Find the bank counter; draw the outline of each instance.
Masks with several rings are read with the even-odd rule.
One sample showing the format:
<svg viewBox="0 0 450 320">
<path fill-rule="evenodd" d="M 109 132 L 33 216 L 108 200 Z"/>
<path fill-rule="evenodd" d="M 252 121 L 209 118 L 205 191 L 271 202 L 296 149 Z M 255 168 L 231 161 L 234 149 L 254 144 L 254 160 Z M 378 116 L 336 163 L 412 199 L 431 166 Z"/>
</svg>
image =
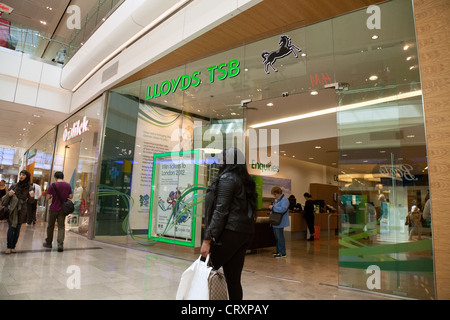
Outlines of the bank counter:
<svg viewBox="0 0 450 320">
<path fill-rule="evenodd" d="M 275 246 L 275 240 L 272 228 L 269 223 L 269 209 L 257 210 L 257 216 L 255 226 L 255 236 L 248 250 L 253 250 L 253 251 L 257 249 Z M 289 212 L 290 220 L 290 226 L 284 229 L 286 238 L 286 240 L 291 240 L 306 239 L 307 231 L 307 226 L 303 211 L 301 212 Z M 330 214 L 330 229 L 334 230 L 338 228 L 337 219 L 337 215 L 330 213 L 315 213 L 315 226 L 319 226 L 321 231 L 328 231 L 328 218 Z"/>
</svg>

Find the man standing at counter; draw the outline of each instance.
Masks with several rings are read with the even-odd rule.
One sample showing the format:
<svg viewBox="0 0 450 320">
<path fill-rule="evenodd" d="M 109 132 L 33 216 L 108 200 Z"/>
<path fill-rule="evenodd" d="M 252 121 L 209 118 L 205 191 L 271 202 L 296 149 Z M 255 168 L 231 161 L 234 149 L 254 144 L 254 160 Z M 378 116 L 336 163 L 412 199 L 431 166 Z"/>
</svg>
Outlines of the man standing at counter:
<svg viewBox="0 0 450 320">
<path fill-rule="evenodd" d="M 289 212 L 288 214 L 289 206 L 289 200 L 283 195 L 281 187 L 276 186 L 271 189 L 271 193 L 275 199 L 272 205 L 268 206 L 270 210 L 277 213 L 282 213 L 283 215 L 280 225 L 272 225 L 276 241 L 276 251 L 274 254 L 275 258 L 286 258 L 286 252 L 284 232 L 284 227 L 289 227 Z"/>
</svg>

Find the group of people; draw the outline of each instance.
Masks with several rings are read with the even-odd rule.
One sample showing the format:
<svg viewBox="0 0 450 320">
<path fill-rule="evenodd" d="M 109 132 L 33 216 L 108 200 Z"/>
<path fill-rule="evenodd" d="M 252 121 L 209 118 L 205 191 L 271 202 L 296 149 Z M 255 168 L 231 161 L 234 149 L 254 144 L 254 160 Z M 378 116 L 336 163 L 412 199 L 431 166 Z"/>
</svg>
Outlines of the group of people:
<svg viewBox="0 0 450 320">
<path fill-rule="evenodd" d="M 3 180 L 0 184 L 0 201 L 2 209 L 7 213 L 8 230 L 7 233 L 7 245 L 6 254 L 16 253 L 16 246 L 20 235 L 21 227 L 25 222 L 31 224 L 36 222 L 36 212 L 37 200 L 41 195 L 41 187 L 37 188 L 38 184 L 30 182 L 31 174 L 26 170 L 22 170 L 19 174 L 19 181 L 8 189 Z M 44 247 L 51 248 L 55 224 L 56 220 L 58 223 L 58 251 L 62 253 L 65 232 L 64 227 L 65 216 L 62 211 L 62 204 L 52 184 L 51 184 L 46 193 L 46 200 L 53 199 L 49 209 L 49 214 L 47 232 L 47 237 L 43 244 Z M 69 183 L 63 181 L 64 176 L 62 172 L 55 172 L 55 184 L 63 201 L 72 197 L 72 189 Z"/>
</svg>

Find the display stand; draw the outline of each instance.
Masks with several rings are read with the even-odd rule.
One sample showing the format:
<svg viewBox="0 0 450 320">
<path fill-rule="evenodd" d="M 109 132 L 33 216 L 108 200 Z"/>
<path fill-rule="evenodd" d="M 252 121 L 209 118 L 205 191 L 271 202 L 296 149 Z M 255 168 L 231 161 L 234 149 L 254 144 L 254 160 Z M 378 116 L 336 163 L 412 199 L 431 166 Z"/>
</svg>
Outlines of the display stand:
<svg viewBox="0 0 450 320">
<path fill-rule="evenodd" d="M 152 185 L 150 202 L 149 223 L 149 232 L 148 239 L 178 245 L 190 247 L 199 247 L 201 244 L 201 233 L 204 195 L 206 166 L 200 164 L 199 150 L 191 150 L 176 152 L 155 154 L 153 162 Z"/>
</svg>

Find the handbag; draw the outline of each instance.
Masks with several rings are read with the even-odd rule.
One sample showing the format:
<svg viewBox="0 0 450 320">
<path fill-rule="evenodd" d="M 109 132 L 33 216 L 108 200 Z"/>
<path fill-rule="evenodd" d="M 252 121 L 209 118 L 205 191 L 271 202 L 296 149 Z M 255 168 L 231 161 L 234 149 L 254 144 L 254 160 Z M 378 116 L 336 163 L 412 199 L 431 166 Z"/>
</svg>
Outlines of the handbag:
<svg viewBox="0 0 450 320">
<path fill-rule="evenodd" d="M 0 204 L 0 220 L 8 220 L 9 216 L 9 208 L 6 206 L 1 206 Z"/>
<path fill-rule="evenodd" d="M 277 226 L 281 224 L 282 219 L 284 215 L 285 214 L 289 211 L 289 206 L 285 213 L 280 213 L 279 213 L 271 211 L 269 215 L 269 223 L 274 226 Z M 280 201 L 284 196 L 283 194 L 282 197 L 281 196 Z"/>
<path fill-rule="evenodd" d="M 283 213 L 279 213 L 273 212 L 271 210 L 269 217 L 269 222 L 272 226 L 273 225 L 277 226 L 281 224 L 282 218 L 284 214 Z"/>
<path fill-rule="evenodd" d="M 209 277 L 212 267 L 208 266 L 210 256 L 208 255 L 205 261 L 201 261 L 201 256 L 187 269 L 183 273 L 180 281 L 179 286 L 177 291 L 176 300 L 209 300 L 209 288 L 208 281 Z"/>
<path fill-rule="evenodd" d="M 411 224 L 411 218 L 409 213 L 406 217 L 405 221 L 405 225 L 408 226 L 412 225 Z"/>
<path fill-rule="evenodd" d="M 69 199 L 66 199 L 66 201 L 63 201 L 59 193 L 55 183 L 52 184 L 52 185 L 57 194 L 58 197 L 62 205 L 62 211 L 65 216 L 66 216 L 74 212 L 74 206 L 73 202 Z"/>
<path fill-rule="evenodd" d="M 216 270 L 212 269 L 209 275 L 208 282 L 209 296 L 209 300 L 229 300 L 227 285 L 225 276 L 221 270 Z"/>
</svg>

